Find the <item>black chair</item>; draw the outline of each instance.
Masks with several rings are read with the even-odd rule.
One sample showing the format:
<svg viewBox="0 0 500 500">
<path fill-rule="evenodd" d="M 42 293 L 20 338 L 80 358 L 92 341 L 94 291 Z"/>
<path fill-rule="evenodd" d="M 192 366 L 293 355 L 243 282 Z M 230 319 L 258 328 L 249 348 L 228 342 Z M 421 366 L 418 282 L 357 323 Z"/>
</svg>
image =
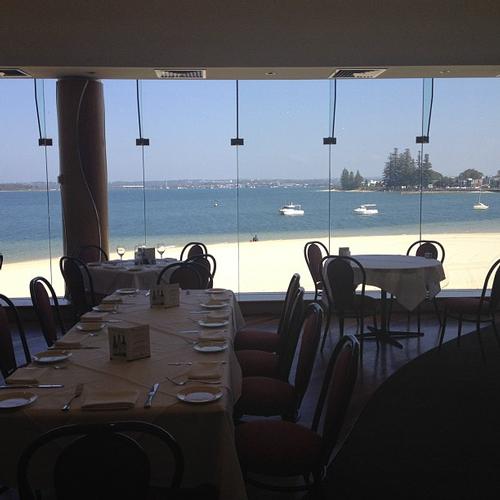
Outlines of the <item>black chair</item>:
<svg viewBox="0 0 500 500">
<path fill-rule="evenodd" d="M 344 334 L 345 318 L 356 318 L 358 334 L 361 341 L 361 354 L 363 350 L 364 330 L 364 319 L 369 316 L 373 317 L 374 325 L 377 329 L 377 301 L 371 297 L 366 296 L 365 292 L 366 284 L 366 273 L 361 263 L 353 257 L 343 256 L 326 256 L 322 262 L 322 270 L 324 283 L 329 306 L 329 314 L 327 319 L 321 350 L 323 350 L 329 329 L 331 315 L 335 314 L 338 319 L 341 338 Z M 358 294 L 355 290 L 360 286 Z"/>
<path fill-rule="evenodd" d="M 86 500 L 109 499 L 132 500 L 149 498 L 151 465 L 150 458 L 142 446 L 128 434 L 151 435 L 170 451 L 173 458 L 173 465 L 170 473 L 166 471 L 166 477 L 170 477 L 168 490 L 173 494 L 173 499 L 181 483 L 184 471 L 184 461 L 182 451 L 174 438 L 165 430 L 156 425 L 142 421 L 123 421 L 111 423 L 65 425 L 51 430 L 36 439 L 22 452 L 17 468 L 18 486 L 21 500 L 34 500 L 35 496 L 29 477 L 30 463 L 37 452 L 44 447 L 58 442 L 65 443 L 59 450 L 53 465 L 53 486 L 57 500 Z M 68 443 L 68 438 L 76 438 Z M 164 498 L 172 498 L 167 493 Z"/>
<path fill-rule="evenodd" d="M 208 254 L 208 250 L 205 244 L 201 242 L 188 242 L 183 248 L 180 255 L 180 261 L 186 260 L 183 258 L 189 259 L 195 256 L 199 255 Z"/>
<path fill-rule="evenodd" d="M 11 312 L 17 327 L 18 335 L 22 345 L 26 364 L 31 363 L 31 357 L 25 334 L 23 325 L 17 310 L 14 304 L 9 298 L 4 295 L 0 294 L 0 370 L 4 379 L 11 375 L 18 367 L 14 348 L 12 332 L 9 323 L 7 308 Z"/>
<path fill-rule="evenodd" d="M 359 345 L 355 338 L 350 335 L 344 335 L 339 341 L 329 361 L 314 415 L 312 425 L 310 429 L 302 425 L 282 420 L 258 419 L 236 426 L 235 440 L 242 470 L 247 481 L 258 486 L 275 491 L 295 491 L 312 490 L 315 498 L 326 498 L 322 493 L 322 483 L 325 471 L 334 448 L 337 444 L 351 398 L 357 377 L 359 362 Z M 250 477 L 249 472 L 269 477 L 299 477 L 304 479 L 304 484 L 292 485 L 274 484 Z"/>
<path fill-rule="evenodd" d="M 206 276 L 206 268 L 198 264 L 191 262 L 175 262 L 164 267 L 158 276 L 157 281 L 158 286 L 164 278 L 165 274 L 167 274 L 169 284 L 178 283 L 181 289 L 204 289 L 208 288 L 208 282 Z"/>
<path fill-rule="evenodd" d="M 439 242 L 435 240 L 418 240 L 411 244 L 408 249 L 406 255 L 410 255 L 414 254 L 415 256 L 431 258 L 438 260 L 443 264 L 445 257 L 445 250 L 443 245 Z M 417 320 L 417 331 L 421 332 L 421 314 L 420 305 L 416 308 Z M 433 298 L 434 309 L 440 325 L 441 325 L 441 319 L 436 298 Z M 408 310 L 407 317 L 407 329 L 409 332 L 410 328 L 411 312 Z M 429 300 L 428 296 L 425 300 Z"/>
<path fill-rule="evenodd" d="M 0 254 L 0 269 L 2 268 L 3 262 L 3 254 Z"/>
<path fill-rule="evenodd" d="M 198 254 L 200 255 L 195 255 L 189 258 L 183 262 L 192 262 L 204 268 L 204 270 L 198 269 L 203 278 L 208 283 L 207 288 L 213 288 L 214 278 L 216 271 L 217 266 L 215 257 L 210 254 Z"/>
<path fill-rule="evenodd" d="M 97 245 L 85 245 L 80 247 L 76 256 L 79 259 L 85 263 L 94 262 L 105 262 L 109 260 L 108 255 L 104 249 Z"/>
<path fill-rule="evenodd" d="M 447 298 L 443 300 L 443 314 L 439 338 L 439 347 L 441 347 L 444 337 L 447 324 L 447 319 L 451 317 L 458 320 L 458 342 L 460 342 L 461 331 L 463 322 L 470 322 L 475 324 L 476 329 L 482 354 L 484 354 L 480 332 L 481 324 L 489 322 L 492 326 L 497 340 L 500 345 L 496 323 L 496 315 L 500 310 L 500 258 L 490 268 L 486 275 L 480 297 Z M 492 279 L 490 295 L 487 297 L 487 292 Z"/>
<path fill-rule="evenodd" d="M 76 258 L 68 256 L 63 256 L 60 260 L 59 264 L 73 308 L 76 320 L 79 320 L 81 315 L 91 310 L 97 303 L 94 291 L 92 278 L 86 264 L 82 261 Z"/>
<path fill-rule="evenodd" d="M 65 333 L 65 330 L 61 316 L 57 296 L 52 286 L 48 280 L 42 277 L 34 277 L 30 283 L 30 292 L 32 303 L 45 339 L 48 346 L 52 346 L 56 341 L 58 337 L 62 337 Z M 49 292 L 52 299 L 53 304 L 51 307 Z"/>
<path fill-rule="evenodd" d="M 324 287 L 321 268 L 323 258 L 329 254 L 327 247 L 321 241 L 308 241 L 304 247 L 304 256 L 313 281 L 315 288 L 315 292 L 314 301 L 316 301 L 323 291 Z"/>
</svg>

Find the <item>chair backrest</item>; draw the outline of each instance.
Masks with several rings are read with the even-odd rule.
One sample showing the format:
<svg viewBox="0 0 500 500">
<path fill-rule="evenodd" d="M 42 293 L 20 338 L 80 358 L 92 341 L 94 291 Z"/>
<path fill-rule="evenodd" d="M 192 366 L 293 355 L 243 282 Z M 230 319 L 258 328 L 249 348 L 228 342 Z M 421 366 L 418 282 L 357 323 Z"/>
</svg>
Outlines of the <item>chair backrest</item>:
<svg viewBox="0 0 500 500">
<path fill-rule="evenodd" d="M 94 262 L 104 262 L 109 260 L 108 255 L 104 249 L 97 245 L 85 245 L 80 247 L 78 253 L 76 257 L 85 263 Z"/>
<path fill-rule="evenodd" d="M 442 244 L 435 240 L 418 240 L 411 244 L 407 251 L 407 255 L 411 255 L 414 250 L 416 256 L 425 257 L 428 253 L 434 259 L 440 260 L 441 263 L 443 263 L 445 258 L 445 250 Z"/>
<path fill-rule="evenodd" d="M 308 241 L 304 247 L 304 256 L 313 281 L 316 291 L 322 290 L 323 286 L 321 268 L 322 259 L 329 254 L 327 247 L 321 241 Z"/>
<path fill-rule="evenodd" d="M 5 378 L 12 374 L 18 367 L 16 359 L 11 330 L 7 313 L 8 308 L 10 310 L 15 320 L 20 340 L 22 345 L 25 358 L 27 364 L 31 363 L 31 357 L 25 335 L 24 329 L 20 317 L 16 308 L 12 301 L 4 295 L 0 294 L 0 371 L 3 377 Z"/>
<path fill-rule="evenodd" d="M 204 268 L 204 270 L 198 269 L 201 275 L 207 279 L 207 288 L 211 288 L 213 287 L 215 272 L 216 274 L 216 266 L 217 268 L 216 260 L 214 256 L 210 254 L 199 254 L 201 255 L 196 255 L 187 259 L 185 262 L 192 262 Z"/>
<path fill-rule="evenodd" d="M 347 334 L 341 337 L 333 352 L 328 364 L 312 424 L 312 430 L 322 435 L 322 445 L 321 460 L 323 465 L 327 464 L 338 439 L 352 395 L 357 377 L 359 362 L 359 344 L 355 337 Z"/>
<path fill-rule="evenodd" d="M 169 284 L 178 283 L 181 289 L 204 289 L 208 287 L 208 283 L 206 275 L 206 268 L 193 262 L 175 262 L 164 267 L 158 276 L 156 284 L 159 285 L 165 278 Z"/>
<path fill-rule="evenodd" d="M 165 430 L 158 426 L 144 421 L 124 421 L 112 423 L 67 425 L 53 429 L 37 438 L 22 452 L 17 468 L 19 493 L 21 500 L 35 500 L 30 480 L 30 464 L 33 456 L 43 447 L 58 441 L 67 443 L 68 438 L 77 438 L 62 448 L 55 461 L 53 474 L 55 495 L 58 500 L 110 499 L 119 499 L 134 500 L 148 497 L 148 488 L 150 484 L 150 459 L 144 448 L 128 434 L 137 433 L 150 435 L 161 442 L 170 452 L 174 460 L 171 474 L 165 473 L 167 477 L 171 476 L 170 487 L 175 489 L 179 488 L 184 470 L 184 461 L 181 449 L 174 438 Z"/>
<path fill-rule="evenodd" d="M 279 357 L 278 368 L 278 377 L 284 381 L 288 381 L 302 325 L 304 313 L 304 288 L 299 287 L 292 305 L 290 319 L 289 323 L 287 327 L 280 336 L 278 350 Z"/>
<path fill-rule="evenodd" d="M 208 254 L 208 250 L 205 244 L 201 242 L 188 242 L 184 247 L 181 252 L 180 259 L 181 261 L 186 260 L 183 258 L 189 259 L 195 256 L 204 254 Z"/>
<path fill-rule="evenodd" d="M 330 308 L 339 314 L 341 314 L 353 308 L 357 287 L 361 285 L 360 293 L 361 299 L 359 307 L 361 317 L 362 316 L 366 282 L 366 273 L 361 263 L 353 257 L 343 256 L 328 256 L 323 259 L 322 269 L 325 288 Z"/>
<path fill-rule="evenodd" d="M 316 303 L 311 303 L 306 310 L 303 324 L 300 348 L 297 362 L 294 385 L 297 405 L 299 407 L 309 384 L 313 368 L 317 350 L 321 335 L 323 316 L 323 311 L 320 305 Z"/>
<path fill-rule="evenodd" d="M 42 277 L 34 277 L 30 283 L 30 292 L 32 303 L 45 339 L 48 346 L 52 346 L 59 336 L 63 336 L 65 331 L 59 308 L 59 303 L 55 292 L 49 281 Z M 51 306 L 49 294 L 47 290 L 49 291 L 53 302 L 53 306 Z"/>
<path fill-rule="evenodd" d="M 479 312 L 483 309 L 483 303 L 487 297 L 487 291 L 490 287 L 490 294 L 488 300 L 488 306 L 491 311 L 497 311 L 499 307 L 500 303 L 500 259 L 496 260 L 488 271 L 484 281 L 480 302 Z"/>
<path fill-rule="evenodd" d="M 92 278 L 86 264 L 82 261 L 76 258 L 68 256 L 63 256 L 60 260 L 60 269 L 66 284 L 67 289 L 69 294 L 76 318 L 78 319 L 81 315 L 91 310 L 96 303 Z"/>
<path fill-rule="evenodd" d="M 277 331 L 278 336 L 282 335 L 282 334 L 288 327 L 291 315 L 293 305 L 298 291 L 300 286 L 300 276 L 298 273 L 294 273 L 289 283 L 286 294 L 284 303 L 281 311 L 280 318 Z"/>
<path fill-rule="evenodd" d="M 3 254 L 0 254 L 0 269 L 2 268 L 3 262 Z"/>
</svg>

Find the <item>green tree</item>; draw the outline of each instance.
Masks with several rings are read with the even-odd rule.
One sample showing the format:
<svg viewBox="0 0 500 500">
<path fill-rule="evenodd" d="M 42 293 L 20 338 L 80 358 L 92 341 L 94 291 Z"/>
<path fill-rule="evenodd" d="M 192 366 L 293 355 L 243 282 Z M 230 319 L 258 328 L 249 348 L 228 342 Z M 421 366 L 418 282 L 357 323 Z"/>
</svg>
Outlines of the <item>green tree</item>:
<svg viewBox="0 0 500 500">
<path fill-rule="evenodd" d="M 346 190 L 350 189 L 349 186 L 349 174 L 348 170 L 344 168 L 341 174 L 340 182 L 341 184 L 341 188 L 342 190 Z"/>
<path fill-rule="evenodd" d="M 359 171 L 358 169 L 354 178 L 354 187 L 355 189 L 359 189 L 362 186 L 364 179 L 361 175 Z"/>
<path fill-rule="evenodd" d="M 458 177 L 461 180 L 472 178 L 470 179 L 480 179 L 483 177 L 483 173 L 477 170 L 473 169 L 466 169 L 466 170 L 460 173 Z"/>
</svg>

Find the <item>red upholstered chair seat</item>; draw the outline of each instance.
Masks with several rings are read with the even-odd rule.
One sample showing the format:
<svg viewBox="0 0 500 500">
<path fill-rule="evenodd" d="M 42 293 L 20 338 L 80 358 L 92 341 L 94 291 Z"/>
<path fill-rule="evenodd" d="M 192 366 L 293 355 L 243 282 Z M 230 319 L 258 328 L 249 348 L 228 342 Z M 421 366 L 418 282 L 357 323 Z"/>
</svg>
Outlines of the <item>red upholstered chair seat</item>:
<svg viewBox="0 0 500 500">
<path fill-rule="evenodd" d="M 235 350 L 258 350 L 270 352 L 277 352 L 279 347 L 279 336 L 276 332 L 257 329 L 258 328 L 244 328 L 237 332 L 234 342 L 234 346 Z"/>
<path fill-rule="evenodd" d="M 235 407 L 235 411 L 242 414 L 253 415 L 269 416 L 285 414 L 291 414 L 295 411 L 296 403 L 296 398 L 293 386 L 287 383 L 277 379 L 265 377 L 251 376 L 253 377 L 244 377 L 242 383 L 242 394 Z"/>
<path fill-rule="evenodd" d="M 284 421 L 264 420 L 259 420 L 236 426 L 236 445 L 243 471 L 247 469 L 253 472 L 274 476 L 302 475 L 317 469 L 320 459 L 322 447 L 322 438 L 316 433 L 300 425 Z"/>
<path fill-rule="evenodd" d="M 279 373 L 279 356 L 276 354 L 268 352 L 256 350 L 242 350 L 240 351 L 236 351 L 237 358 L 242 370 L 243 377 L 263 376 L 264 377 L 277 377 Z"/>
</svg>

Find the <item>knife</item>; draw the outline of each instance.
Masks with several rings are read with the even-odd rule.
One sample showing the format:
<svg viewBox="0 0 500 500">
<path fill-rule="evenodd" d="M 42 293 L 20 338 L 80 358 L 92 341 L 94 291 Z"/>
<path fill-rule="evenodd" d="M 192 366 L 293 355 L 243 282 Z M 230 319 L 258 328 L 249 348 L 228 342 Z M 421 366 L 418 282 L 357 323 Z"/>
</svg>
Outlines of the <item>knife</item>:
<svg viewBox="0 0 500 500">
<path fill-rule="evenodd" d="M 0 389 L 18 389 L 23 388 L 21 389 L 30 388 L 44 388 L 42 389 L 49 388 L 61 388 L 65 386 L 62 384 L 7 384 L 5 385 L 0 385 Z"/>
<path fill-rule="evenodd" d="M 155 396 L 158 390 L 160 383 L 156 383 L 151 386 L 147 398 L 144 404 L 144 408 L 151 408 L 153 399 Z"/>
</svg>

